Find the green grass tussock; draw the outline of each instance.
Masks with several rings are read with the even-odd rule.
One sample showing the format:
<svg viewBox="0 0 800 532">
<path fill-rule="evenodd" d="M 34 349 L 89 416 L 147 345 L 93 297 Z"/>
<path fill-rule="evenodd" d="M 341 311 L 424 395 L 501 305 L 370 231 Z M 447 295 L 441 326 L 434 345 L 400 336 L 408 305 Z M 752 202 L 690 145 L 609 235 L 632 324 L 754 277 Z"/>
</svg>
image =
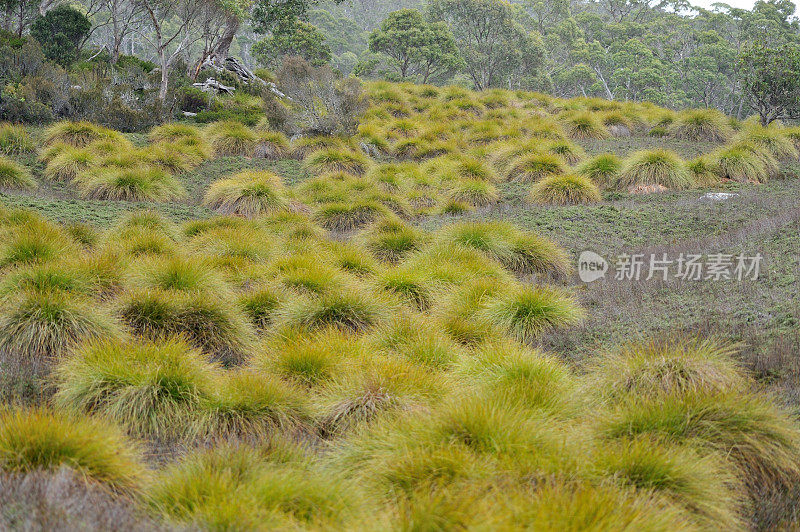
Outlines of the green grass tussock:
<svg viewBox="0 0 800 532">
<path fill-rule="evenodd" d="M 155 342 L 143 341 L 97 340 L 84 344 L 58 366 L 54 372 L 57 388 L 54 400 L 60 409 L 101 415 L 123 427 L 133 436 L 154 438 L 159 440 L 187 439 L 197 435 L 207 429 L 208 417 L 202 413 L 200 407 L 213 388 L 217 367 L 206 361 L 200 351 L 179 338 Z"/>
<path fill-rule="evenodd" d="M 244 171 L 227 178 L 213 182 L 204 196 L 203 204 L 223 214 L 235 214 L 247 217 L 253 217 L 288 208 L 289 203 L 283 183 L 279 176 L 271 172 Z"/>
<path fill-rule="evenodd" d="M 669 126 L 669 133 L 678 138 L 695 142 L 700 141 L 721 143 L 730 139 L 733 135 L 733 131 L 729 125 L 727 117 L 716 109 L 690 109 L 677 114 L 676 120 Z"/>
<path fill-rule="evenodd" d="M 68 467 L 89 480 L 101 483 L 113 489 L 131 491 L 139 490 L 148 475 L 140 460 L 140 454 L 136 447 L 126 439 L 118 428 L 100 419 L 53 412 L 44 408 L 16 408 L 3 406 L 0 410 L 0 469 L 5 472 L 30 472 L 38 470 L 54 471 L 62 467 Z"/>
<path fill-rule="evenodd" d="M 592 203 L 601 200 L 601 195 L 598 187 L 589 178 L 576 174 L 562 174 L 544 178 L 531 186 L 527 200 L 532 203 L 551 205 L 572 205 Z"/>
<path fill-rule="evenodd" d="M 31 174 L 26 168 L 12 160 L 5 157 L 0 156 L 0 188 L 31 190 L 36 188 L 38 184 Z"/>
<path fill-rule="evenodd" d="M 688 188 L 693 185 L 690 174 L 683 160 L 674 152 L 662 149 L 640 151 L 635 153 L 626 158 L 618 176 L 614 183 L 616 188 L 626 188 L 630 187 L 659 185 L 669 189 L 679 189 Z"/>
</svg>

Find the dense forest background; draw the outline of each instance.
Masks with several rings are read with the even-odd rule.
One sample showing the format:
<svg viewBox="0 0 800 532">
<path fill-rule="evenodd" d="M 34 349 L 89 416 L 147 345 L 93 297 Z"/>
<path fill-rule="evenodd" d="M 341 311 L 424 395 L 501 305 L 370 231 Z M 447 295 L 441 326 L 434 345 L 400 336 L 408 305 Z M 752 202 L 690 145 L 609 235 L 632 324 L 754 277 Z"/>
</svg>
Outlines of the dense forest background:
<svg viewBox="0 0 800 532">
<path fill-rule="evenodd" d="M 89 0 L 64 4 L 54 0 L 2 0 L 2 37 L 0 41 L 0 119 L 39 123 L 63 117 L 88 119 L 124 129 L 145 128 L 167 116 L 190 115 L 202 121 L 268 112 L 271 105 L 265 94 L 278 94 L 299 75 L 316 80 L 348 78 L 402 80 L 436 84 L 456 84 L 478 89 L 495 87 L 539 91 L 562 97 L 599 97 L 611 100 L 649 101 L 670 108 L 711 107 L 740 119 L 759 113 L 763 122 L 797 116 L 792 103 L 800 81 L 788 78 L 800 63 L 798 23 L 794 4 L 787 0 L 757 1 L 752 10 L 737 9 L 720 2 L 708 11 L 681 0 L 655 2 L 631 0 L 373 0 Z M 305 66 L 286 65 L 286 59 L 300 56 Z"/>
</svg>

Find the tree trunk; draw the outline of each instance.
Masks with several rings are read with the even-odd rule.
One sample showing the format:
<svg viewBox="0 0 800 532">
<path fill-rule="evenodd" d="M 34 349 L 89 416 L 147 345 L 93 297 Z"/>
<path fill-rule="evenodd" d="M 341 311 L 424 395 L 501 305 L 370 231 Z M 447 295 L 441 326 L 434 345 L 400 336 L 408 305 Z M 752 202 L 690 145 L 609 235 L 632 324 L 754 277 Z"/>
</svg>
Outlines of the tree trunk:
<svg viewBox="0 0 800 532">
<path fill-rule="evenodd" d="M 227 15 L 225 29 L 220 40 L 211 54 L 212 59 L 220 65 L 229 56 L 230 48 L 233 40 L 240 26 L 241 22 L 238 16 L 234 14 Z"/>
<path fill-rule="evenodd" d="M 169 70 L 169 62 L 166 56 L 166 51 L 163 49 L 159 49 L 159 57 L 161 68 L 161 77 L 159 93 L 159 98 L 162 103 L 165 102 L 168 90 Z"/>
</svg>

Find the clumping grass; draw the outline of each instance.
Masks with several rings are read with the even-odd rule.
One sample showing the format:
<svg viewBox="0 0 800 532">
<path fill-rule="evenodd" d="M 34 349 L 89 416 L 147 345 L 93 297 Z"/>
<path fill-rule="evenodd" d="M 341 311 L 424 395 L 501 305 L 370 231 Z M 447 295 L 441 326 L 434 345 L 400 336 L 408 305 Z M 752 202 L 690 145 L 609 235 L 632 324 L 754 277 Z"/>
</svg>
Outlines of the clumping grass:
<svg viewBox="0 0 800 532">
<path fill-rule="evenodd" d="M 516 405 L 545 413 L 550 416 L 565 419 L 571 419 L 580 414 L 586 403 L 579 394 L 578 380 L 569 367 L 555 357 L 509 341 L 500 341 L 481 346 L 474 353 L 459 360 L 456 371 L 467 378 L 477 388 L 478 392 L 496 396 L 496 401 L 508 401 Z"/>
<path fill-rule="evenodd" d="M 595 156 L 582 162 L 576 169 L 576 174 L 589 178 L 600 187 L 607 187 L 614 183 L 622 167 L 622 161 L 616 154 L 610 153 Z"/>
<path fill-rule="evenodd" d="M 769 178 L 769 173 L 764 161 L 757 156 L 752 150 L 741 144 L 736 144 L 731 146 L 721 148 L 713 154 L 713 161 L 719 176 L 723 179 L 727 179 L 739 182 L 766 182 Z"/>
<path fill-rule="evenodd" d="M 120 133 L 102 127 L 88 122 L 82 122 L 62 121 L 54 124 L 45 131 L 45 137 L 44 141 L 45 145 L 53 145 L 57 143 L 62 143 L 77 147 L 84 147 L 97 140 L 108 139 L 113 139 L 121 137 Z"/>
<path fill-rule="evenodd" d="M 669 127 L 669 133 L 678 138 L 691 141 L 725 142 L 734 134 L 725 115 L 716 109 L 692 109 L 678 113 L 676 119 Z"/>
<path fill-rule="evenodd" d="M 123 295 L 118 304 L 118 312 L 123 321 L 137 335 L 155 340 L 176 335 L 182 335 L 193 345 L 199 348 L 212 357 L 227 365 L 234 365 L 243 361 L 250 351 L 254 340 L 254 331 L 247 318 L 239 307 L 232 301 L 226 298 L 214 297 L 212 292 L 151 289 L 147 290 L 137 289 Z"/>
<path fill-rule="evenodd" d="M 715 163 L 708 156 L 700 156 L 693 160 L 687 162 L 687 167 L 692 176 L 692 180 L 696 186 L 702 187 L 719 185 L 720 181 Z"/>
<path fill-rule="evenodd" d="M 442 228 L 437 236 L 442 242 L 450 242 L 476 250 L 497 261 L 512 271 L 521 274 L 545 274 L 566 275 L 572 271 L 571 261 L 566 251 L 555 243 L 535 233 L 518 229 L 508 222 L 471 222 L 454 224 Z"/>
<path fill-rule="evenodd" d="M 113 489 L 128 491 L 138 490 L 148 475 L 140 460 L 140 454 L 134 445 L 126 439 L 118 428 L 100 419 L 57 413 L 44 408 L 24 408 L 2 407 L 0 411 L 0 469 L 8 473 L 31 472 L 39 470 L 54 471 L 62 467 L 70 468 L 89 480 L 102 483 Z"/>
<path fill-rule="evenodd" d="M 261 441 L 272 432 L 279 430 L 288 430 L 296 426 L 308 417 L 304 395 L 300 390 L 273 375 L 247 369 L 237 369 L 227 373 L 219 379 L 204 407 L 210 419 L 209 436 L 214 439 L 222 438 L 253 439 Z"/>
<path fill-rule="evenodd" d="M 370 345 L 416 364 L 420 364 L 437 369 L 450 369 L 459 357 L 464 356 L 462 348 L 435 326 L 433 322 L 422 317 L 411 314 L 399 314 L 392 319 L 386 321 L 375 329 L 369 338 Z"/>
<path fill-rule="evenodd" d="M 137 201 L 167 201 L 183 198 L 186 194 L 183 185 L 168 172 L 160 168 L 143 166 L 145 167 L 119 169 L 111 168 L 102 168 L 81 176 L 77 180 L 82 196 L 91 199 Z"/>
<path fill-rule="evenodd" d="M 238 296 L 237 302 L 240 307 L 248 317 L 252 325 L 258 330 L 262 331 L 267 329 L 273 324 L 276 312 L 283 302 L 287 295 L 284 290 L 276 285 L 266 284 L 261 284 L 251 288 L 250 290 Z"/>
<path fill-rule="evenodd" d="M 0 126 L 0 152 L 6 155 L 19 155 L 35 151 L 36 146 L 24 126 L 7 123 L 2 123 Z"/>
<path fill-rule="evenodd" d="M 103 337 L 118 337 L 121 333 L 120 328 L 109 312 L 93 301 L 60 291 L 48 291 L 44 292 L 28 289 L 6 299 L 0 311 L 0 352 L 9 357 L 23 370 L 27 369 L 37 373 L 47 368 L 53 360 L 61 356 L 71 347 L 85 340 Z"/>
<path fill-rule="evenodd" d="M 359 235 L 358 239 L 366 249 L 373 253 L 380 260 L 395 263 L 411 252 L 418 251 L 423 245 L 426 239 L 424 234 L 419 230 L 400 221 L 387 219 L 372 225 Z"/>
<path fill-rule="evenodd" d="M 618 176 L 614 183 L 615 187 L 622 188 L 641 186 L 659 185 L 671 189 L 684 189 L 692 186 L 691 175 L 686 167 L 685 162 L 673 151 L 661 149 L 639 151 L 626 158 Z"/>
<path fill-rule="evenodd" d="M 598 139 L 606 138 L 610 136 L 608 129 L 598 116 L 593 113 L 583 111 L 570 114 L 563 119 L 565 129 L 567 133 L 571 138 L 579 140 Z"/>
<path fill-rule="evenodd" d="M 215 268 L 209 264 L 207 260 L 190 257 L 174 256 L 176 257 L 149 257 L 138 261 L 129 268 L 126 281 L 129 287 L 137 289 L 154 289 L 167 291 L 190 292 L 202 292 L 217 298 L 231 298 L 231 289 Z"/>
<path fill-rule="evenodd" d="M 134 436 L 160 439 L 188 439 L 204 430 L 209 417 L 201 412 L 200 405 L 212 391 L 217 368 L 205 360 L 199 350 L 191 347 L 183 340 L 171 339 L 156 342 L 144 341 L 117 341 L 104 339 L 84 344 L 58 366 L 54 372 L 57 385 L 55 404 L 62 409 L 101 415 L 116 422 Z"/>
<path fill-rule="evenodd" d="M 688 447 L 664 444 L 645 438 L 624 440 L 612 445 L 605 446 L 597 453 L 596 466 L 600 475 L 611 478 L 624 487 L 631 487 L 643 493 L 655 493 L 663 496 L 674 504 L 687 509 L 701 526 L 731 530 L 742 529 L 744 524 L 738 512 L 742 502 L 732 488 L 740 488 L 735 479 L 716 456 L 703 456 Z"/>
<path fill-rule="evenodd" d="M 598 358 L 591 373 L 592 387 L 599 395 L 613 398 L 628 394 L 644 397 L 657 397 L 670 393 L 722 392 L 729 390 L 743 390 L 747 387 L 744 372 L 734 360 L 738 346 L 721 343 L 713 339 L 687 338 L 680 337 L 675 339 L 631 344 Z"/>
<path fill-rule="evenodd" d="M 577 303 L 561 290 L 552 287 L 536 286 L 506 290 L 488 300 L 482 312 L 488 320 L 521 342 L 534 342 L 542 333 L 552 329 L 568 327 L 579 323 L 585 316 L 585 312 Z"/>
<path fill-rule="evenodd" d="M 727 458 L 739 480 L 746 485 L 755 502 L 759 500 L 759 491 L 765 488 L 785 489 L 797 482 L 800 471 L 800 432 L 784 411 L 762 396 L 736 391 L 713 393 L 702 391 L 693 393 L 675 393 L 651 397 L 629 397 L 599 419 L 601 433 L 610 438 L 627 438 L 650 437 L 666 443 L 682 444 L 691 443 L 706 453 L 716 453 Z"/>
<path fill-rule="evenodd" d="M 315 408 L 318 414 L 317 426 L 321 436 L 336 437 L 351 433 L 356 433 L 394 413 L 429 407 L 442 399 L 447 389 L 446 381 L 428 368 L 395 357 L 385 356 L 372 357 L 368 356 L 359 361 L 355 366 L 356 371 L 347 372 L 321 391 L 315 402 Z"/>
<path fill-rule="evenodd" d="M 258 141 L 258 135 L 246 126 L 239 122 L 233 121 L 217 122 L 207 127 L 206 132 L 215 153 L 220 156 L 238 156 L 249 157 L 253 155 Z"/>
<path fill-rule="evenodd" d="M 330 383 L 335 378 L 341 377 L 342 373 L 348 368 L 351 360 L 363 354 L 365 348 L 354 332 L 335 327 L 325 327 L 309 334 L 302 330 L 285 329 L 282 334 L 271 339 L 256 359 L 254 365 L 261 370 L 278 375 L 285 379 L 307 387 L 313 387 Z"/>
<path fill-rule="evenodd" d="M 433 292 L 430 281 L 424 273 L 411 270 L 407 268 L 387 270 L 379 274 L 375 280 L 378 287 L 387 293 L 395 296 L 414 309 L 423 311 L 428 309 L 432 302 Z"/>
<path fill-rule="evenodd" d="M 567 171 L 568 168 L 564 160 L 560 155 L 547 153 L 534 152 L 536 151 L 520 155 L 509 162 L 506 175 L 506 179 L 525 183 L 533 183 L 543 178 L 554 175 L 559 175 Z"/>
<path fill-rule="evenodd" d="M 172 142 L 183 141 L 188 139 L 193 140 L 202 140 L 202 132 L 197 127 L 186 124 L 176 123 L 167 123 L 153 128 L 148 134 L 148 138 L 152 143 L 167 142 Z"/>
<path fill-rule="evenodd" d="M 291 149 L 289 141 L 285 135 L 279 132 L 268 131 L 257 133 L 258 139 L 254 152 L 254 156 L 258 158 L 263 158 L 269 160 L 278 160 L 286 158 L 290 155 Z"/>
<path fill-rule="evenodd" d="M 98 162 L 97 156 L 85 148 L 78 148 L 70 146 L 65 146 L 62 150 L 48 161 L 43 174 L 50 179 L 66 181 L 71 181 L 93 168 Z"/>
<path fill-rule="evenodd" d="M 264 171 L 244 171 L 230 177 L 219 180 L 211 184 L 205 195 L 203 203 L 207 206 L 223 214 L 235 214 L 247 217 L 252 217 L 288 208 L 288 201 L 283 183 L 280 177 L 272 172 Z"/>
<path fill-rule="evenodd" d="M 387 304 L 375 295 L 351 288 L 346 288 L 325 293 L 316 298 L 299 297 L 289 302 L 277 312 L 277 321 L 280 326 L 300 327 L 312 330 L 333 326 L 346 330 L 361 331 L 371 328 L 381 320 L 386 318 L 390 309 Z"/>
<path fill-rule="evenodd" d="M 27 169 L 14 161 L 5 157 L 0 156 L 0 188 L 21 189 L 35 189 L 38 185 L 35 180 Z"/>
<path fill-rule="evenodd" d="M 531 186 L 527 199 L 532 203 L 555 205 L 571 205 L 592 203 L 601 200 L 601 195 L 598 187 L 592 180 L 584 176 L 576 174 L 563 174 L 546 177 Z"/>
<path fill-rule="evenodd" d="M 315 469 L 299 460 L 279 460 L 277 451 L 273 460 L 268 453 L 245 446 L 226 446 L 194 452 L 160 473 L 145 495 L 149 506 L 172 521 L 213 530 L 300 529 L 335 529 L 347 528 L 346 524 L 358 507 L 356 490 L 336 476 Z"/>
<path fill-rule="evenodd" d="M 475 207 L 486 207 L 496 203 L 500 197 L 497 187 L 488 181 L 474 180 L 460 180 L 452 185 L 448 192 L 448 198 L 451 202 L 462 203 Z"/>
<path fill-rule="evenodd" d="M 795 146 L 793 141 L 785 132 L 782 128 L 772 127 L 758 127 L 747 127 L 736 136 L 734 141 L 753 145 L 767 151 L 767 152 L 780 161 L 784 161 L 797 160 L 800 154 Z"/>
<path fill-rule="evenodd" d="M 356 200 L 349 203 L 333 203 L 322 206 L 315 211 L 314 218 L 321 226 L 332 231 L 336 231 L 345 232 L 360 228 L 376 220 L 387 212 L 387 208 L 374 202 Z"/>
<path fill-rule="evenodd" d="M 310 171 L 319 174 L 342 172 L 357 176 L 363 176 L 368 170 L 370 161 L 366 156 L 360 153 L 343 149 L 329 148 L 312 152 L 305 158 L 304 165 Z"/>
</svg>

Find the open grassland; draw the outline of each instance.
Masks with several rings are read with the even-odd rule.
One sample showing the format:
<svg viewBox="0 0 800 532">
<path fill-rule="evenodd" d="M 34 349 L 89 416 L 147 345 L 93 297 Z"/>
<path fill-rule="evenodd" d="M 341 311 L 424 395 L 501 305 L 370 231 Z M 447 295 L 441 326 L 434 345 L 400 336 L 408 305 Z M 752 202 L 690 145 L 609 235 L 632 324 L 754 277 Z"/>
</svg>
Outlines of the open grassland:
<svg viewBox="0 0 800 532">
<path fill-rule="evenodd" d="M 376 83 L 369 87 L 371 105 L 353 138 L 302 137 L 291 140 L 265 126 L 168 124 L 134 137 L 85 123 L 60 123 L 44 130 L 0 126 L 0 395 L 0 528 L 257 530 L 465 530 L 741 530 L 797 527 L 800 473 L 800 362 L 800 185 L 797 129 L 735 122 L 710 111 L 671 112 L 654 106 L 589 99 L 559 100 L 538 94 Z M 610 259 L 619 254 L 763 254 L 764 263 L 758 279 L 718 281 L 659 280 L 579 282 L 575 271 L 577 255 L 588 249 Z M 734 194 L 721 201 L 703 197 L 708 191 Z"/>
</svg>

